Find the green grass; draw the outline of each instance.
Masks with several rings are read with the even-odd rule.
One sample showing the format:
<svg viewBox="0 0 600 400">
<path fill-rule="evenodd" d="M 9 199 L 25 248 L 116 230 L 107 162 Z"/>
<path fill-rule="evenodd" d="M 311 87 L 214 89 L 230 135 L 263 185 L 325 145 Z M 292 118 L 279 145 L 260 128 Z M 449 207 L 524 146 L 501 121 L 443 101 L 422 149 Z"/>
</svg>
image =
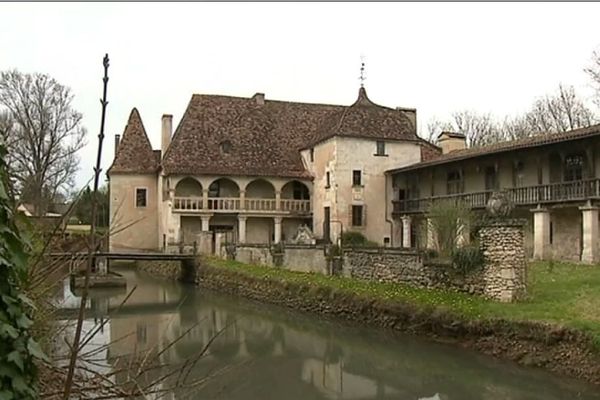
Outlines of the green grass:
<svg viewBox="0 0 600 400">
<path fill-rule="evenodd" d="M 417 288 L 407 285 L 361 281 L 347 278 L 289 271 L 277 268 L 244 264 L 239 262 L 210 259 L 209 264 L 218 267 L 225 267 L 240 273 L 260 278 L 277 279 L 314 286 L 324 286 L 353 293 L 375 299 L 407 303 L 426 308 L 440 308 L 462 317 L 479 320 L 498 318 L 520 321 L 533 321 L 553 323 L 582 330 L 591 334 L 596 346 L 600 348 L 600 266 L 590 266 L 556 262 L 552 263 L 544 262 L 531 263 L 528 272 L 528 295 L 526 299 L 517 303 L 499 303 L 475 296 L 449 291 Z"/>
</svg>

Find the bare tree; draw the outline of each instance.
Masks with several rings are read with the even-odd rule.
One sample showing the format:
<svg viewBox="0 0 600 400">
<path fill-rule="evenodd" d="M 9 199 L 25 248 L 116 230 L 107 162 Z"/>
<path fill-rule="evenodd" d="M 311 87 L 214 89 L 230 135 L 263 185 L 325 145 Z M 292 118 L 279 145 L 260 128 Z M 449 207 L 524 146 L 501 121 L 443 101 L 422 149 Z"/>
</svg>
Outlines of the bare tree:
<svg viewBox="0 0 600 400">
<path fill-rule="evenodd" d="M 560 84 L 558 90 L 554 94 L 546 96 L 535 101 L 530 111 L 525 114 L 526 125 L 531 134 L 563 132 L 591 125 L 595 122 L 595 117 L 593 112 L 578 95 L 573 86 L 565 86 Z"/>
<path fill-rule="evenodd" d="M 584 70 L 589 76 L 591 80 L 596 93 L 594 101 L 600 108 L 600 49 L 593 52 L 591 64 L 586 68 Z"/>
<path fill-rule="evenodd" d="M 79 162 L 76 152 L 85 145 L 86 130 L 81 125 L 82 115 L 72 108 L 73 96 L 69 88 L 62 85 L 50 76 L 43 74 L 27 74 L 14 70 L 0 73 L 0 106 L 4 109 L 5 117 L 0 121 L 1 133 L 8 147 L 8 157 L 9 173 L 20 200 L 32 203 L 37 215 L 43 215 L 48 204 L 62 191 L 72 184 Z"/>
<path fill-rule="evenodd" d="M 428 121 L 427 126 L 427 133 L 425 139 L 431 143 L 435 144 L 440 133 L 446 131 L 451 131 L 454 129 L 451 123 L 447 122 L 448 121 L 443 121 L 436 117 L 434 117 Z"/>
</svg>

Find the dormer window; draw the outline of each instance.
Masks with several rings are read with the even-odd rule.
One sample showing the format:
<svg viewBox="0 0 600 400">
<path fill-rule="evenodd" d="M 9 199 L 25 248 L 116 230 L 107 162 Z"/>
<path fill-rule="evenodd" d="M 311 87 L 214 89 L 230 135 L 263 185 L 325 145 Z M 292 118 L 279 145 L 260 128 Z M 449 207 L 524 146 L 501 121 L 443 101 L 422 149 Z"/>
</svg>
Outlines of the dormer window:
<svg viewBox="0 0 600 400">
<path fill-rule="evenodd" d="M 231 141 L 227 140 L 225 140 L 220 143 L 220 149 L 222 152 L 227 154 L 231 152 L 232 148 L 232 144 Z"/>
</svg>

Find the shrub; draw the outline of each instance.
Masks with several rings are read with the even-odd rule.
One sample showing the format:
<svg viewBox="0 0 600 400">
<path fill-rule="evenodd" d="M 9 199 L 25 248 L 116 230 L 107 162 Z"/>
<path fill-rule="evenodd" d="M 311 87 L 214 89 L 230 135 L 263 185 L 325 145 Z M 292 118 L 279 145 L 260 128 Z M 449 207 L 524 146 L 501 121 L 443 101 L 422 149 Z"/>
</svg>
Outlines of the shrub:
<svg viewBox="0 0 600 400">
<path fill-rule="evenodd" d="M 452 256 L 453 250 L 458 246 L 458 238 L 462 230 L 467 229 L 473 224 L 474 215 L 470 209 L 464 202 L 451 200 L 433 201 L 428 211 L 428 217 L 431 222 L 431 227 L 435 232 L 438 244 L 439 255 L 447 258 Z"/>
<path fill-rule="evenodd" d="M 461 247 L 455 248 L 452 252 L 451 256 L 452 260 L 452 266 L 455 270 L 457 272 L 464 276 L 481 268 L 484 263 L 484 256 L 478 244 L 474 243 Z"/>
<path fill-rule="evenodd" d="M 344 247 L 378 247 L 380 246 L 376 243 L 368 240 L 362 233 L 353 231 L 346 231 L 348 232 L 343 232 L 341 240 Z"/>
</svg>

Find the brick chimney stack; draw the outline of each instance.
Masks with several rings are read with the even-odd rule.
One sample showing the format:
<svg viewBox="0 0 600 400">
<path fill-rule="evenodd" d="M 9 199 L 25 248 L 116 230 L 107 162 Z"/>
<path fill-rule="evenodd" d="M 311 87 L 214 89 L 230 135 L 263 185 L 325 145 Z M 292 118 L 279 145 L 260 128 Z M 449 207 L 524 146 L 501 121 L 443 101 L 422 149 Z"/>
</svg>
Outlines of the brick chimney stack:
<svg viewBox="0 0 600 400">
<path fill-rule="evenodd" d="M 114 152 L 115 158 L 116 156 L 120 141 L 120 136 L 121 135 L 117 134 L 115 136 L 115 145 Z"/>
<path fill-rule="evenodd" d="M 163 158 L 166 152 L 166 151 L 169 146 L 171 141 L 172 131 L 172 115 L 164 114 L 162 117 L 162 123 L 161 146 L 161 151 Z"/>
</svg>

